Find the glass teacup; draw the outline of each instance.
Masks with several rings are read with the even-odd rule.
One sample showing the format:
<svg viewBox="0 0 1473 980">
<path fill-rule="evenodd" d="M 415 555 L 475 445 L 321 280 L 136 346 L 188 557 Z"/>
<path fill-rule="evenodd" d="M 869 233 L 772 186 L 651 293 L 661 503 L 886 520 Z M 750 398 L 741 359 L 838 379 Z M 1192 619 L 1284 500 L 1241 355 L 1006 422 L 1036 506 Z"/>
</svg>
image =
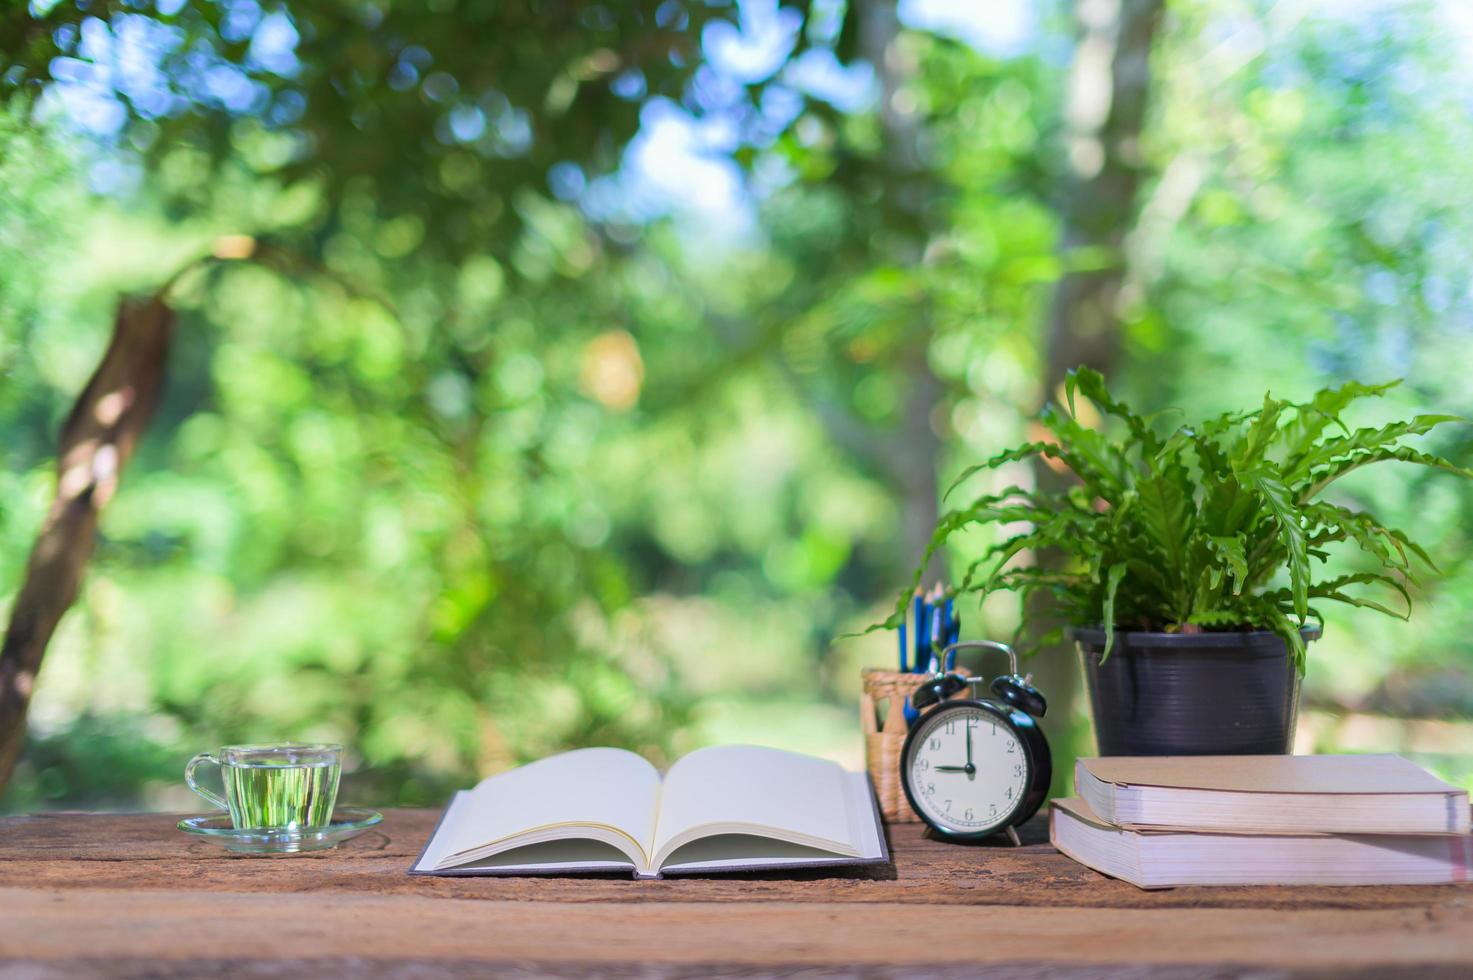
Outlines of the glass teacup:
<svg viewBox="0 0 1473 980">
<path fill-rule="evenodd" d="M 236 829 L 301 829 L 323 827 L 330 822 L 340 779 L 342 747 L 334 743 L 275 743 L 225 746 L 212 753 L 198 753 L 186 766 L 185 779 L 190 789 L 215 806 L 228 811 Z M 226 794 L 223 798 L 195 782 L 194 771 L 203 761 L 219 765 Z"/>
</svg>

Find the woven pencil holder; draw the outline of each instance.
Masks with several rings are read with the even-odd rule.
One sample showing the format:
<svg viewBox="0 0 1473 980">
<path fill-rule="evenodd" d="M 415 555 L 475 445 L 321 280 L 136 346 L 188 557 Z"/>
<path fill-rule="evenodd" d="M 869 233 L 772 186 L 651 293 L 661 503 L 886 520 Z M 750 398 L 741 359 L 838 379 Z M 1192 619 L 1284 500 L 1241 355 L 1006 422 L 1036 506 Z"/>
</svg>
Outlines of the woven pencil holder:
<svg viewBox="0 0 1473 980">
<path fill-rule="evenodd" d="M 883 819 L 890 823 L 920 822 L 907 800 L 901 782 L 901 754 L 908 731 L 904 715 L 904 705 L 913 692 L 929 675 L 868 668 L 862 672 L 861 721 L 865 742 L 867 768 L 877 795 Z M 963 674 L 966 668 L 957 668 Z"/>
</svg>

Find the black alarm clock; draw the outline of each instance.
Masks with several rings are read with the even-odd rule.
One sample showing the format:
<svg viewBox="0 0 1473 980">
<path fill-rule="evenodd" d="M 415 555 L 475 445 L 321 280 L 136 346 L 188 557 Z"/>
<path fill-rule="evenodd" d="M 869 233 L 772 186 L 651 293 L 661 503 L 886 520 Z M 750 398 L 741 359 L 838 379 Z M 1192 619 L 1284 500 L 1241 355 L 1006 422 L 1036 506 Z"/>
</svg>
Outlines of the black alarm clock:
<svg viewBox="0 0 1473 980">
<path fill-rule="evenodd" d="M 1019 674 L 1017 656 L 1009 645 L 988 641 L 955 643 L 942 651 L 935 662 L 945 665 L 949 652 L 967 649 L 995 650 L 1008 655 L 1012 672 L 995 678 L 989 687 L 994 698 L 977 697 L 977 687 L 985 678 L 939 671 L 913 693 L 910 704 L 920 713 L 905 741 L 900 759 L 903 790 L 914 811 L 944 840 L 976 841 L 1004 831 L 1015 845 L 1020 843 L 1015 828 L 1033 816 L 1045 800 L 1052 776 L 1051 754 L 1046 740 L 1035 720 L 1046 714 L 1046 700 L 1028 678 Z M 971 697 L 947 700 L 969 686 Z"/>
</svg>

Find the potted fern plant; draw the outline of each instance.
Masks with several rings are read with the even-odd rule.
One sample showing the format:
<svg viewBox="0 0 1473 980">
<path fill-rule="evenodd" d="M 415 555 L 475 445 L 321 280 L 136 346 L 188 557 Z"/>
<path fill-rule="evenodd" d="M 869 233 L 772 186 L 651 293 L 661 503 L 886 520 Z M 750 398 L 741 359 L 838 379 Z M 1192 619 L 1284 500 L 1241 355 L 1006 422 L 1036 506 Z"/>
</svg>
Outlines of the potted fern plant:
<svg viewBox="0 0 1473 980">
<path fill-rule="evenodd" d="M 1341 414 L 1357 399 L 1379 395 L 1394 385 L 1344 384 L 1298 404 L 1266 397 L 1256 410 L 1229 413 L 1164 432 L 1110 395 L 1100 374 L 1083 368 L 1070 372 L 1065 385 L 1067 409 L 1047 406 L 1040 420 L 1051 436 L 1003 452 L 963 472 L 948 496 L 975 474 L 1015 461 L 1042 458 L 1071 473 L 1067 489 L 1017 488 L 981 495 L 942 516 L 931 544 L 931 553 L 964 529 L 994 524 L 1005 533 L 975 558 L 954 594 L 986 595 L 1005 590 L 1046 601 L 1025 601 L 1021 634 L 1037 633 L 1042 620 L 1066 623 L 1084 665 L 1099 748 L 1103 754 L 1225 754 L 1290 752 L 1307 644 L 1321 633 L 1316 602 L 1342 602 L 1405 618 L 1410 610 L 1414 561 L 1433 567 L 1424 549 L 1365 510 L 1352 510 L 1326 499 L 1325 490 L 1344 475 L 1374 463 L 1402 461 L 1473 476 L 1447 460 L 1403 443 L 1457 417 L 1429 414 L 1375 428 L 1346 429 Z M 1077 397 L 1088 398 L 1112 427 L 1105 431 L 1080 423 Z M 1360 552 L 1355 570 L 1331 574 L 1326 566 L 1336 548 Z M 1063 559 L 1040 565 L 1015 561 L 1024 552 L 1051 551 Z"/>
</svg>

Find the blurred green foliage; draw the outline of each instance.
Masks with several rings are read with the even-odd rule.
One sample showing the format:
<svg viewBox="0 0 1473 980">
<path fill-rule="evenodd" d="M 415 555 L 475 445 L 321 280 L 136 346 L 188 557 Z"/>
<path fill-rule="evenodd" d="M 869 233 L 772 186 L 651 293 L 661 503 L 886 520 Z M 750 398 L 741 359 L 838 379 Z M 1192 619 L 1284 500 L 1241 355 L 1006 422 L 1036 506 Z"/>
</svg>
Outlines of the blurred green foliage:
<svg viewBox="0 0 1473 980">
<path fill-rule="evenodd" d="M 187 274 L 174 294 L 182 316 L 165 402 L 107 514 L 84 594 L 51 647 L 32 714 L 33 740 L 3 806 L 190 805 L 175 777 L 190 753 L 228 740 L 332 737 L 353 747 L 345 793 L 361 801 L 435 803 L 481 774 L 575 744 L 624 744 L 662 761 L 708 740 L 751 739 L 858 760 L 858 667 L 891 662 L 892 637 L 830 641 L 875 618 L 917 557 L 905 520 L 966 462 L 1023 440 L 1044 392 L 1040 324 L 1060 270 L 1110 258 L 1058 252 L 1059 109 L 1069 54 L 1066 20 L 1045 12 L 1024 50 L 992 55 L 918 27 L 894 37 L 888 104 L 905 109 L 899 131 L 875 102 L 819 99 L 784 73 L 810 50 L 854 65 L 858 16 L 846 4 L 813 2 L 771 70 L 723 78 L 711 51 L 746 20 L 723 4 L 59 3 L 18 6 L 0 20 L 0 321 L 0 584 L 13 591 L 49 493 L 53 432 L 98 358 L 119 291 L 152 289 L 227 233 L 256 235 L 262 260 Z M 1121 388 L 1143 407 L 1206 414 L 1345 380 L 1410 379 L 1387 412 L 1473 411 L 1459 370 L 1470 354 L 1469 79 L 1434 8 L 1405 2 L 1286 19 L 1249 0 L 1172 4 L 1155 53 L 1153 109 L 1140 153 L 1153 175 L 1129 244 Z M 1466 750 L 1473 570 L 1463 562 L 1473 498 L 1456 485 L 1391 471 L 1347 480 L 1340 492 L 1429 543 L 1446 572 L 1409 626 L 1334 615 L 1306 680 L 1318 747 L 1408 749 L 1459 778 L 1473 778 Z M 686 214 L 641 203 L 632 153 L 660 106 L 678 105 L 712 141 L 698 152 L 745 182 L 737 209 Z M 157 72 L 91 129 L 75 118 L 109 111 L 88 68 L 87 37 L 145 30 L 144 19 L 169 30 Z M 966 613 L 968 635 L 1010 633 L 1019 610 L 1004 596 Z M 87 101 L 65 102 L 44 80 L 86 76 Z M 1060 711 L 1056 749 L 1066 756 L 1079 720 Z M 286 17 L 296 41 L 251 48 Z M 1467 431 L 1430 447 L 1467 462 Z M 983 533 L 953 543 L 956 564 L 992 540 Z"/>
<path fill-rule="evenodd" d="M 117 100 L 82 99 L 93 126 L 118 135 L 154 168 L 168 170 L 172 179 L 151 187 L 167 205 L 184 211 L 204 203 L 227 165 L 244 162 L 255 175 L 281 185 L 317 190 L 316 211 L 296 229 L 326 238 L 352 222 L 366 200 L 394 221 L 373 242 L 389 252 L 459 258 L 489 249 L 502 257 L 529 218 L 523 196 L 545 191 L 548 171 L 559 163 L 585 176 L 613 171 L 648 99 L 679 98 L 701 62 L 702 33 L 731 10 L 729 3 L 603 2 L 599 0 L 437 0 L 416 4 L 361 0 L 297 3 L 267 0 L 37 0 L 0 10 L 0 79 L 13 90 L 34 95 L 56 80 Z M 795 36 L 792 55 L 802 55 L 814 33 Z"/>
</svg>

